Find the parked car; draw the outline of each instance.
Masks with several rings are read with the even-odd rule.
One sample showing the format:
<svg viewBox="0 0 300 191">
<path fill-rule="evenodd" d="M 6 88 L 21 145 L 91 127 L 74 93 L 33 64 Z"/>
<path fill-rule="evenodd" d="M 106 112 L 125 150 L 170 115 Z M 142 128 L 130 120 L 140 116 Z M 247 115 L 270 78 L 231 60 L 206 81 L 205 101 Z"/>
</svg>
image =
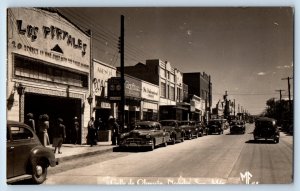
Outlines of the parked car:
<svg viewBox="0 0 300 191">
<path fill-rule="evenodd" d="M 170 134 L 164 130 L 159 122 L 149 121 L 142 121 L 136 123 L 135 129 L 131 131 L 127 134 L 125 134 L 121 141 L 119 146 L 122 148 L 126 148 L 135 147 L 135 148 L 140 147 L 147 148 L 151 150 L 154 150 L 156 146 L 160 145 L 167 146 L 167 143 L 170 139 Z"/>
<path fill-rule="evenodd" d="M 179 126 L 184 130 L 185 134 L 185 138 L 188 139 L 197 138 L 199 134 L 198 129 L 198 128 L 195 121 L 179 121 Z"/>
<path fill-rule="evenodd" d="M 232 122 L 231 120 L 230 127 L 230 134 L 234 134 L 239 133 L 245 134 L 245 122 L 240 120 L 233 120 Z"/>
<path fill-rule="evenodd" d="M 185 133 L 184 129 L 179 126 L 177 120 L 164 120 L 160 121 L 160 123 L 162 126 L 162 128 L 166 130 L 170 134 L 170 138 L 169 142 L 173 144 L 174 144 L 179 141 L 182 142 L 184 141 Z"/>
<path fill-rule="evenodd" d="M 198 121 L 197 120 L 196 125 L 198 129 L 198 134 L 200 137 L 204 135 L 208 135 L 208 129 L 204 122 L 200 121 Z"/>
<path fill-rule="evenodd" d="M 261 118 L 257 118 L 255 122 L 255 128 L 253 132 L 254 138 L 254 140 L 263 139 L 267 140 L 270 139 L 274 141 L 275 143 L 279 143 L 280 134 L 275 119 L 264 117 L 259 117 Z"/>
<path fill-rule="evenodd" d="M 47 169 L 49 166 L 54 167 L 58 165 L 58 161 L 55 157 L 54 152 L 49 148 L 43 146 L 40 142 L 37 136 L 30 127 L 23 123 L 11 121 L 7 121 L 7 139 L 6 143 L 7 151 L 7 182 L 8 184 L 22 180 L 28 179 L 32 179 L 34 183 L 39 184 L 43 183 L 46 179 L 47 175 Z"/>
<path fill-rule="evenodd" d="M 209 121 L 207 126 L 208 128 L 208 134 L 215 134 L 215 133 L 219 134 L 223 134 L 224 128 L 224 123 L 222 119 L 213 119 Z"/>
</svg>

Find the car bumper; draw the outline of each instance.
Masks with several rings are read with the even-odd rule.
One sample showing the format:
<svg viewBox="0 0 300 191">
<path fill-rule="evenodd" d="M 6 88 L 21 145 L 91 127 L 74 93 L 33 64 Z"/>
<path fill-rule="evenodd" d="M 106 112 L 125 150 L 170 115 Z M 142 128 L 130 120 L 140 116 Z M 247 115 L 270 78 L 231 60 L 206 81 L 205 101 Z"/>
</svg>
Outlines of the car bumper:
<svg viewBox="0 0 300 191">
<path fill-rule="evenodd" d="M 118 146 L 127 148 L 136 147 L 149 147 L 153 145 L 153 141 L 151 140 L 135 139 L 127 139 L 125 140 Z"/>
<path fill-rule="evenodd" d="M 254 135 L 254 139 L 263 139 L 267 140 L 268 139 L 273 139 L 271 140 L 275 139 L 279 139 L 280 136 L 279 135 L 265 136 L 258 135 Z"/>
</svg>

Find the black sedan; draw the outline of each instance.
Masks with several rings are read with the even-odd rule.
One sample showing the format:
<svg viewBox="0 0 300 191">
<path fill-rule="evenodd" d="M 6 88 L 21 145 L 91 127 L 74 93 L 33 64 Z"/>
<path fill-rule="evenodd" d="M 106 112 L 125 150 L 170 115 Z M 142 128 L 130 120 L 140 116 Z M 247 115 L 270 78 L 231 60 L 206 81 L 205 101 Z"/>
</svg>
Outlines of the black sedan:
<svg viewBox="0 0 300 191">
<path fill-rule="evenodd" d="M 164 120 L 160 121 L 160 125 L 161 124 L 163 129 L 167 131 L 165 132 L 169 132 L 170 136 L 170 138 L 169 142 L 173 144 L 175 144 L 177 142 L 183 142 L 184 140 L 185 133 L 184 129 L 179 126 L 177 120 Z"/>
<path fill-rule="evenodd" d="M 238 120 L 236 121 L 232 121 L 230 124 L 230 134 L 234 134 L 238 133 L 245 134 L 245 122 L 243 121 Z"/>
<path fill-rule="evenodd" d="M 262 139 L 266 140 L 270 139 L 274 141 L 274 143 L 279 143 L 279 139 L 280 135 L 279 130 L 277 126 L 276 120 L 271 118 L 263 117 L 259 117 L 261 118 L 256 119 L 255 124 L 255 128 L 253 132 L 254 140 Z"/>
<path fill-rule="evenodd" d="M 7 184 L 27 179 L 32 179 L 34 183 L 39 184 L 43 183 L 46 179 L 47 175 L 47 169 L 49 166 L 53 167 L 57 165 L 58 161 L 55 156 L 52 150 L 48 148 L 43 146 L 40 142 L 37 136 L 31 128 L 25 124 L 19 122 L 9 121 L 7 123 L 7 141 L 6 145 L 7 149 Z"/>
<path fill-rule="evenodd" d="M 219 119 L 214 119 L 209 121 L 207 126 L 208 130 L 208 134 L 223 134 L 224 128 L 224 124 L 223 120 Z"/>
</svg>

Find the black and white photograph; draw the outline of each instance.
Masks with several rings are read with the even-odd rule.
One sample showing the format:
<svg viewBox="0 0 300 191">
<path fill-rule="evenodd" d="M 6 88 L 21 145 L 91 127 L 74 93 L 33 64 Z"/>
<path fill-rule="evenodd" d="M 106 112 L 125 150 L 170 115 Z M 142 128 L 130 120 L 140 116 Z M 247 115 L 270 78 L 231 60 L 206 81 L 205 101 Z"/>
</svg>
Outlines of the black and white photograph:
<svg viewBox="0 0 300 191">
<path fill-rule="evenodd" d="M 84 185 L 137 186 L 170 185 L 217 185 L 280 184 L 289 185 L 294 184 L 294 119 L 294 18 L 295 10 L 293 6 L 209 7 L 192 6 L 188 7 L 63 7 L 6 7 L 6 48 L 6 184 L 11 185 Z"/>
</svg>

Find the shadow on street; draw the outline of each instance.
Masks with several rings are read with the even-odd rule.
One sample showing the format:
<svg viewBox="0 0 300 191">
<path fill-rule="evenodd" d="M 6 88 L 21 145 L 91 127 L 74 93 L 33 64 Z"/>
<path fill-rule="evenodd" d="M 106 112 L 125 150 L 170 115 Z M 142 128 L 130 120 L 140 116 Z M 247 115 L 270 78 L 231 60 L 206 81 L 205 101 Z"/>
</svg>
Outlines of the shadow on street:
<svg viewBox="0 0 300 191">
<path fill-rule="evenodd" d="M 249 140 L 244 143 L 253 144 L 275 144 L 273 140 Z"/>
</svg>

